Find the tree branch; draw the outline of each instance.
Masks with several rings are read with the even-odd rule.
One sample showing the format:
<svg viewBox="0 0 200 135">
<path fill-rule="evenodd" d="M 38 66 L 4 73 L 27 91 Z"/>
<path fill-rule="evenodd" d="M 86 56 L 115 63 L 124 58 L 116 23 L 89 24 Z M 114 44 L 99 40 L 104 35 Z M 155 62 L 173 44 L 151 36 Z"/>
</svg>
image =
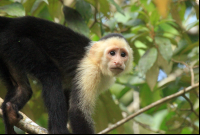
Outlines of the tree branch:
<svg viewBox="0 0 200 135">
<path fill-rule="evenodd" d="M 190 86 L 176 93 L 161 99 L 141 109 L 135 113 L 129 116 L 128 117 L 121 120 L 107 128 L 97 134 L 103 134 L 107 133 L 123 124 L 128 121 L 132 119 L 142 113 L 154 107 L 159 105 L 172 99 L 182 95 L 198 87 L 199 87 L 199 83 L 197 83 L 192 86 Z"/>
<path fill-rule="evenodd" d="M 22 112 L 18 112 L 23 116 L 23 119 L 18 122 L 15 126 L 26 132 L 30 134 L 47 134 L 48 132 L 45 128 L 41 127 L 34 122 L 24 114 Z M 3 101 L 3 100 L 4 99 L 0 98 L 0 106 L 2 105 Z M 0 117 L 1 117 L 3 116 L 2 109 L 0 109 Z"/>
</svg>

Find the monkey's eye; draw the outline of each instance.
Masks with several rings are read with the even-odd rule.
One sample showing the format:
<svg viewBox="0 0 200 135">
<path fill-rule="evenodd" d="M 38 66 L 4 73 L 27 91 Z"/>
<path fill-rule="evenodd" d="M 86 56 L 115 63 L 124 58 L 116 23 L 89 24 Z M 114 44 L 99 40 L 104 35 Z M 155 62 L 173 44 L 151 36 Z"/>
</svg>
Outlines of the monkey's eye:
<svg viewBox="0 0 200 135">
<path fill-rule="evenodd" d="M 121 55 L 123 57 L 127 56 L 126 55 L 126 53 L 122 52 Z"/>
<path fill-rule="evenodd" d="M 110 55 L 114 56 L 116 54 L 114 53 L 116 52 L 112 51 L 111 50 Z"/>
</svg>

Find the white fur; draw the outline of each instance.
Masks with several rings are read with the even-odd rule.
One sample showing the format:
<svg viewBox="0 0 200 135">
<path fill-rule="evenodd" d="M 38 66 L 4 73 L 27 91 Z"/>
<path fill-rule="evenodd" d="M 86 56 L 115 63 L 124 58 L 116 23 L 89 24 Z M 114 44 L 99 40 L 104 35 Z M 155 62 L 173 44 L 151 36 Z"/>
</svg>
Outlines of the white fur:
<svg viewBox="0 0 200 135">
<path fill-rule="evenodd" d="M 93 121 L 88 117 L 92 114 L 96 99 L 100 92 L 104 90 L 106 90 L 114 83 L 115 79 L 115 78 L 107 66 L 107 61 L 105 57 L 104 56 L 105 49 L 110 45 L 114 45 L 120 47 L 126 48 L 129 54 L 129 58 L 127 62 L 126 63 L 126 67 L 123 73 L 119 73 L 122 74 L 128 72 L 132 69 L 132 61 L 133 59 L 132 54 L 132 50 L 129 46 L 125 40 L 117 37 L 113 37 L 106 40 L 96 42 L 92 42 L 86 49 L 87 49 L 87 54 L 81 61 L 78 67 L 76 77 L 75 77 L 78 87 L 80 90 L 79 97 L 81 102 L 78 105 L 85 114 L 85 116 L 88 116 L 87 120 L 90 122 Z"/>
</svg>

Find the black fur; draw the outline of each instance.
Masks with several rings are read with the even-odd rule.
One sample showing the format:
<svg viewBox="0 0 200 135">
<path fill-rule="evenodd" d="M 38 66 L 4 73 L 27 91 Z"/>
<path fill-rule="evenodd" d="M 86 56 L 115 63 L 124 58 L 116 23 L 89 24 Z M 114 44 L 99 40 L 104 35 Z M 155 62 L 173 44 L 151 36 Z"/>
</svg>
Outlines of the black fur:
<svg viewBox="0 0 200 135">
<path fill-rule="evenodd" d="M 116 37 L 121 38 L 125 40 L 127 40 L 120 34 L 116 33 L 113 33 L 109 34 L 101 38 L 100 40 L 105 40 L 112 37 Z"/>
<path fill-rule="evenodd" d="M 3 114 L 5 125 L 6 133 L 15 133 L 13 125 L 21 119 L 21 115 L 17 111 L 21 109 L 31 97 L 32 91 L 26 74 L 30 74 L 36 77 L 41 83 L 43 87 L 42 93 L 49 116 L 48 129 L 49 133 L 69 133 L 66 126 L 68 119 L 69 99 L 72 82 L 76 72 L 77 65 L 84 56 L 86 51 L 85 48 L 91 40 L 86 37 L 77 33 L 66 27 L 52 22 L 32 17 L 10 18 L 0 17 L 0 75 L 7 88 L 8 91 L 2 106 Z M 93 127 L 85 118 L 75 103 L 70 109 L 71 118 L 70 122 L 74 133 L 94 133 Z M 74 93 L 78 93 L 79 89 L 75 89 Z M 71 95 L 75 98 L 79 97 L 75 94 Z M 74 129 L 73 125 L 77 126 Z"/>
<path fill-rule="evenodd" d="M 0 76 L 8 90 L 2 107 L 6 133 L 15 133 L 13 127 L 22 117 L 17 111 L 21 109 L 31 97 L 32 91 L 26 74 L 34 75 L 41 83 L 43 87 L 42 93 L 49 117 L 48 128 L 49 133 L 70 133 L 66 127 L 68 120 L 68 116 L 73 133 L 94 133 L 94 128 L 92 119 L 88 120 L 91 116 L 83 116 L 86 114 L 78 107 L 80 90 L 73 80 L 76 74 L 76 70 L 80 60 L 85 56 L 86 50 L 85 48 L 90 44 L 91 40 L 84 36 L 75 32 L 70 29 L 58 24 L 45 20 L 33 17 L 29 17 L 13 18 L 0 17 Z M 119 34 L 110 34 L 99 40 L 105 40 L 111 37 L 125 38 Z"/>
</svg>

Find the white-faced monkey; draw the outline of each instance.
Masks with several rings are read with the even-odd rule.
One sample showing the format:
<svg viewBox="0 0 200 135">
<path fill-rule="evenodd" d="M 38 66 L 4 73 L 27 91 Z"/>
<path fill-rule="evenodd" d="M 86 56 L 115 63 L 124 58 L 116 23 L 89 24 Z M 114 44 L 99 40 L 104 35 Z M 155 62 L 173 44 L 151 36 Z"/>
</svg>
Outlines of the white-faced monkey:
<svg viewBox="0 0 200 135">
<path fill-rule="evenodd" d="M 2 107 L 6 133 L 15 133 L 13 127 L 15 123 L 19 121 L 22 117 L 18 112 L 27 102 L 31 98 L 32 92 L 27 76 L 29 74 L 37 78 L 42 83 L 42 94 L 49 118 L 48 123 L 48 133 L 69 133 L 69 132 L 66 126 L 68 119 L 73 133 L 94 133 L 93 121 L 91 117 L 97 96 L 100 92 L 109 88 L 113 84 L 115 77 L 131 70 L 133 57 L 132 54 L 132 50 L 127 42 L 121 34 L 110 34 L 102 38 L 98 42 L 93 42 L 86 37 L 73 31 L 65 26 L 37 18 L 31 17 L 12 18 L 0 17 L 0 75 L 7 89 L 7 93 Z"/>
</svg>

